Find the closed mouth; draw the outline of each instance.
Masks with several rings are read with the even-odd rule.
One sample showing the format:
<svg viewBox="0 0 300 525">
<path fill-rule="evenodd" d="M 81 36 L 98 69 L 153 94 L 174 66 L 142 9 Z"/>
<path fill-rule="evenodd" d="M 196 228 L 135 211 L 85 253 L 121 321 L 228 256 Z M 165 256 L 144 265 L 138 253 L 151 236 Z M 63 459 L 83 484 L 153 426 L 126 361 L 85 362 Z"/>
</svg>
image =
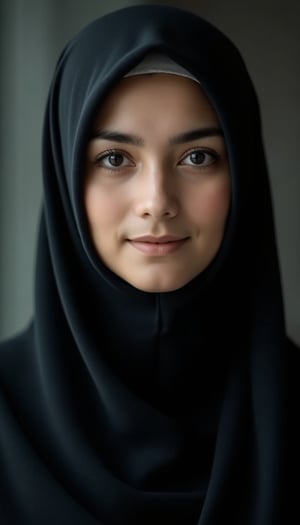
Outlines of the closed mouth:
<svg viewBox="0 0 300 525">
<path fill-rule="evenodd" d="M 156 236 L 144 235 L 146 236 L 141 236 L 136 238 L 128 239 L 132 242 L 141 242 L 159 244 L 169 243 L 182 241 L 188 239 L 188 237 L 184 237 L 171 235 Z"/>
<path fill-rule="evenodd" d="M 145 236 L 128 240 L 130 244 L 140 252 L 150 256 L 164 256 L 172 253 L 178 249 L 185 244 L 189 237 L 177 237 L 168 235 L 168 236 L 157 237 L 149 236 Z"/>
</svg>

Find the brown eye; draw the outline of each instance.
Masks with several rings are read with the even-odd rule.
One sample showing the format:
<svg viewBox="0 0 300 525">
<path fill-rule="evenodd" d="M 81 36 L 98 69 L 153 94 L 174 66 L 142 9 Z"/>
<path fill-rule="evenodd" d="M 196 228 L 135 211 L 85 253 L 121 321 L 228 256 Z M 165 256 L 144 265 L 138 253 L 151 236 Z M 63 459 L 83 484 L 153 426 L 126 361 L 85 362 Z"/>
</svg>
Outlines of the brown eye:
<svg viewBox="0 0 300 525">
<path fill-rule="evenodd" d="M 120 167 L 122 164 L 124 160 L 124 156 L 120 153 L 110 153 L 106 158 L 106 162 L 107 162 L 113 167 Z"/>
<path fill-rule="evenodd" d="M 200 151 L 194 151 L 196 152 L 192 152 L 190 156 L 190 161 L 194 164 L 202 164 L 205 160 L 206 157 L 204 152 Z"/>
<path fill-rule="evenodd" d="M 188 153 L 182 160 L 180 164 L 191 166 L 200 167 L 205 167 L 210 165 L 217 161 L 219 157 L 217 152 L 205 149 L 197 149 Z"/>
<path fill-rule="evenodd" d="M 103 153 L 97 157 L 96 162 L 97 166 L 110 170 L 118 169 L 127 167 L 132 165 L 132 163 L 128 157 L 128 156 L 120 151 L 116 151 L 112 150 Z"/>
</svg>

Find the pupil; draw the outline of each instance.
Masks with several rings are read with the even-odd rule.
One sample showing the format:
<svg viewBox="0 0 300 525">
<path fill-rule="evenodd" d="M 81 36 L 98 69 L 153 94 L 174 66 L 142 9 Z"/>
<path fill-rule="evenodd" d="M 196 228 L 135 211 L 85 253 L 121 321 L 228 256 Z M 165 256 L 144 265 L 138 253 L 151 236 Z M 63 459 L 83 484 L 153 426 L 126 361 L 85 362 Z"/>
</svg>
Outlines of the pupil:
<svg viewBox="0 0 300 525">
<path fill-rule="evenodd" d="M 122 154 L 120 154 L 114 153 L 109 156 L 109 161 L 112 166 L 117 167 L 121 165 L 123 161 L 123 157 Z"/>
<path fill-rule="evenodd" d="M 204 153 L 200 151 L 195 152 L 191 153 L 191 161 L 195 164 L 200 164 L 204 161 L 205 157 Z"/>
</svg>

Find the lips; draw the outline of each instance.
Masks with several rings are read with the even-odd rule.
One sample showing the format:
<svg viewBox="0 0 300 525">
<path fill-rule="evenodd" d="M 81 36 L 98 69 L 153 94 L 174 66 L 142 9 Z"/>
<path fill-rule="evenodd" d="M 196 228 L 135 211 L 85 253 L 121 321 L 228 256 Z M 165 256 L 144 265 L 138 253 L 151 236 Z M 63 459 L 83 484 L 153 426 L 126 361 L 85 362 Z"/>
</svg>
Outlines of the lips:
<svg viewBox="0 0 300 525">
<path fill-rule="evenodd" d="M 172 253 L 177 250 L 187 242 L 188 237 L 183 237 L 171 235 L 155 236 L 146 235 L 131 239 L 127 240 L 131 245 L 133 247 L 139 251 L 147 255 L 154 256 L 163 256 Z"/>
</svg>

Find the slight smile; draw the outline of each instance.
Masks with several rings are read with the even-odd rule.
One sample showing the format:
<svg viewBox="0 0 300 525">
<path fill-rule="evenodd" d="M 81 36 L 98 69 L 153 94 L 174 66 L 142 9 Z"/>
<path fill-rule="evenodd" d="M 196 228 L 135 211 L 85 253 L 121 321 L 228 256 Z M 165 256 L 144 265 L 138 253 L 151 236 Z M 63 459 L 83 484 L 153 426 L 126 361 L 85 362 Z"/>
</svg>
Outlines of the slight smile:
<svg viewBox="0 0 300 525">
<path fill-rule="evenodd" d="M 163 256 L 172 253 L 178 249 L 184 244 L 185 244 L 189 237 L 178 237 L 170 235 L 160 236 L 162 237 L 148 236 L 144 236 L 132 239 L 128 239 L 128 242 L 135 248 L 141 252 L 147 255 L 152 256 Z"/>
</svg>

